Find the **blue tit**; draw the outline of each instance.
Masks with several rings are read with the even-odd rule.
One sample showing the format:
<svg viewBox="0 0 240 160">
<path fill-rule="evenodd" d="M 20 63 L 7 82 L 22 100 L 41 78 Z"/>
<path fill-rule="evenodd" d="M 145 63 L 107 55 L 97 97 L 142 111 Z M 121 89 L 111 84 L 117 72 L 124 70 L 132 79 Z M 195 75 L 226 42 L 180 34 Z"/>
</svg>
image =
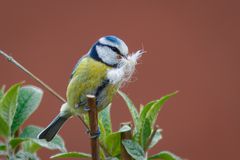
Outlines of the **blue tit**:
<svg viewBox="0 0 240 160">
<path fill-rule="evenodd" d="M 127 81 L 131 75 L 134 67 L 128 67 L 130 66 L 134 66 L 136 60 L 131 62 L 131 58 L 128 54 L 128 48 L 124 41 L 115 36 L 106 36 L 99 39 L 91 48 L 88 53 L 81 58 L 80 59 L 74 68 L 68 85 L 66 94 L 67 102 L 62 105 L 59 113 L 53 120 L 38 136 L 39 139 L 46 139 L 47 141 L 51 141 L 60 129 L 65 122 L 72 116 L 80 115 L 86 113 L 88 109 L 86 95 L 95 95 L 96 99 L 96 104 L 98 111 L 100 111 L 110 104 L 114 95 L 115 95 L 117 91 L 124 81 Z"/>
</svg>

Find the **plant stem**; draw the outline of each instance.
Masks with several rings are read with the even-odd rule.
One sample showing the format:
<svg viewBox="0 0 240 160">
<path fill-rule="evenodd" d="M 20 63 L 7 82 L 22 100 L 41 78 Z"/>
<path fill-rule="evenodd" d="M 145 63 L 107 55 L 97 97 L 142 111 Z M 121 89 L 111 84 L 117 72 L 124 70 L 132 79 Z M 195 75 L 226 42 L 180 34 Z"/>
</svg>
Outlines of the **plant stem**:
<svg viewBox="0 0 240 160">
<path fill-rule="evenodd" d="M 89 119 L 90 129 L 91 141 L 92 160 L 100 160 L 99 151 L 99 141 L 97 133 L 99 132 L 98 123 L 98 114 L 96 105 L 96 101 L 95 96 L 91 95 L 87 95 L 88 101 L 88 105 L 90 110 L 89 111 Z"/>
<path fill-rule="evenodd" d="M 12 57 L 10 56 L 6 53 L 1 50 L 0 49 L 0 54 L 5 57 L 8 61 L 14 64 L 19 68 L 26 73 L 35 80 L 43 86 L 50 92 L 60 100 L 64 103 L 67 101 L 62 97 L 55 91 L 40 79 L 32 73 L 19 63 Z"/>
<path fill-rule="evenodd" d="M 110 154 L 103 144 L 99 141 L 99 144 L 100 146 L 104 152 L 105 156 L 108 156 L 106 157 L 110 156 Z M 89 126 L 88 126 L 80 115 L 77 115 L 77 117 L 81 120 L 84 125 L 86 130 L 87 130 L 87 133 L 91 133 L 90 132 Z"/>
<path fill-rule="evenodd" d="M 1 50 L 0 51 L 0 55 L 4 56 L 7 60 L 15 65 L 19 68 L 24 72 L 26 73 L 32 78 L 39 83 L 44 87 L 53 95 L 57 98 L 64 103 L 67 101 L 62 97 L 54 90 L 45 83 L 40 79 L 37 77 L 23 66 L 18 62 L 11 56 L 10 56 L 6 53 Z M 87 129 L 89 129 L 89 128 L 82 118 L 83 117 L 78 116 L 78 117 Z"/>
<path fill-rule="evenodd" d="M 15 154 L 19 151 L 21 147 L 21 143 L 15 148 L 14 152 Z M 20 132 L 20 128 L 19 130 L 18 128 L 14 135 L 14 137 L 19 137 Z"/>
<path fill-rule="evenodd" d="M 121 133 L 121 160 L 132 160 L 132 158 L 128 153 L 122 143 L 123 140 L 132 139 L 132 130 L 128 130 L 130 131 L 122 132 Z M 127 123 L 121 123 L 121 127 L 125 126 L 126 125 L 127 125 L 132 128 L 131 125 L 131 123 L 129 122 Z"/>
</svg>

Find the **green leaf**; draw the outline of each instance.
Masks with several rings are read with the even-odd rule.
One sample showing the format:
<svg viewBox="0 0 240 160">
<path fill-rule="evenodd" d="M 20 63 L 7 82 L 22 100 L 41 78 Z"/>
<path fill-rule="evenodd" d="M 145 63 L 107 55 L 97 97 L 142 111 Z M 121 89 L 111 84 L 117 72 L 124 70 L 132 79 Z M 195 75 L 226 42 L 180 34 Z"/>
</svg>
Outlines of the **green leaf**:
<svg viewBox="0 0 240 160">
<path fill-rule="evenodd" d="M 111 155 L 112 157 L 113 155 L 113 157 L 118 155 L 120 154 L 121 142 L 121 132 L 125 132 L 131 130 L 131 127 L 127 125 L 124 125 L 124 126 L 120 128 L 118 132 L 114 132 L 110 134 L 106 137 L 105 142 L 106 148 Z"/>
<path fill-rule="evenodd" d="M 9 143 L 10 143 L 12 149 L 13 149 L 18 146 L 18 145 L 24 141 L 28 140 L 24 138 L 14 138 L 12 139 L 11 139 Z"/>
<path fill-rule="evenodd" d="M 141 132 L 141 145 L 144 149 L 148 146 L 146 146 L 149 138 L 151 134 L 152 130 L 151 125 L 149 119 L 145 119 L 143 125 Z"/>
<path fill-rule="evenodd" d="M 13 160 L 39 160 L 39 158 L 34 154 L 26 152 L 21 151 L 16 154 L 16 158 Z"/>
<path fill-rule="evenodd" d="M 9 129 L 10 131 L 8 124 L 4 121 L 2 117 L 0 117 L 0 136 L 2 136 L 6 138 L 9 134 Z"/>
<path fill-rule="evenodd" d="M 52 141 L 48 142 L 45 140 L 41 139 L 41 140 L 37 138 L 37 135 L 44 129 L 36 126 L 27 126 L 20 135 L 20 138 L 26 138 L 39 145 L 42 147 L 43 147 L 53 150 L 57 149 L 63 152 L 67 151 L 66 150 L 65 145 L 63 139 L 59 136 L 58 135 L 54 137 L 54 139 Z"/>
<path fill-rule="evenodd" d="M 112 127 L 110 113 L 111 104 L 109 105 L 108 105 L 105 109 L 100 112 L 99 111 L 98 117 L 99 115 L 99 121 L 101 121 L 104 127 L 104 128 L 106 135 L 110 134 L 112 131 Z"/>
<path fill-rule="evenodd" d="M 41 89 L 34 86 L 24 86 L 19 90 L 18 103 L 16 111 L 11 128 L 11 133 L 14 134 L 15 132 L 28 118 L 38 107 L 41 101 L 43 95 L 43 91 Z"/>
<path fill-rule="evenodd" d="M 100 160 L 105 160 L 106 158 L 104 150 L 103 151 L 102 147 L 100 147 L 99 152 L 99 154 Z M 105 145 L 104 144 L 104 146 L 105 146 Z"/>
<path fill-rule="evenodd" d="M 100 143 L 101 141 L 104 145 L 105 144 L 105 140 L 106 136 L 110 134 L 112 131 L 112 127 L 110 114 L 110 110 L 111 104 L 109 105 L 104 109 L 100 112 L 99 111 L 98 118 L 99 116 L 98 121 L 98 122 L 100 130 L 100 134 L 101 132 L 99 139 L 100 137 Z"/>
<path fill-rule="evenodd" d="M 56 158 L 91 158 L 91 155 L 86 153 L 78 152 L 68 152 L 66 153 L 59 153 L 50 157 L 51 159 Z"/>
<path fill-rule="evenodd" d="M 36 153 L 40 148 L 41 150 L 41 146 L 33 141 L 29 139 L 25 139 L 28 141 L 24 141 L 22 146 L 24 151 L 27 152 L 32 153 Z"/>
<path fill-rule="evenodd" d="M 177 92 L 172 92 L 174 93 L 169 94 L 165 96 L 164 96 L 155 102 L 151 107 L 147 113 L 145 117 L 149 119 L 151 126 L 153 127 L 157 118 L 159 112 L 164 103 L 171 97 L 175 95 L 176 95 Z"/>
<path fill-rule="evenodd" d="M 146 158 L 144 158 L 145 156 L 143 148 L 137 143 L 131 140 L 123 140 L 122 143 L 124 146 L 129 155 L 136 160 L 143 160 Z"/>
<path fill-rule="evenodd" d="M 148 145 L 148 149 L 149 149 L 155 146 L 158 142 L 158 141 L 162 139 L 161 130 L 162 129 L 157 129 L 157 130 L 153 136 L 152 141 L 151 140 L 149 147 Z"/>
<path fill-rule="evenodd" d="M 14 85 L 8 90 L 0 101 L 0 115 L 3 120 L 8 124 L 9 130 L 12 124 L 13 118 L 15 114 L 17 105 L 18 92 L 19 92 L 20 85 L 19 83 Z M 8 131 L 8 135 L 10 132 L 11 131 Z"/>
<path fill-rule="evenodd" d="M 150 102 L 142 108 L 141 112 L 140 113 L 140 119 L 143 121 L 145 119 L 148 112 L 152 106 L 152 105 L 156 103 L 156 101 L 152 101 Z"/>
<path fill-rule="evenodd" d="M 1 143 L 0 144 L 0 151 L 6 151 L 7 148 L 5 144 Z"/>
<path fill-rule="evenodd" d="M 118 92 L 122 97 L 126 103 L 131 114 L 136 130 L 134 132 L 138 130 L 139 126 L 139 122 L 138 124 L 139 118 L 139 114 L 136 108 L 132 102 L 125 93 L 124 93 L 119 90 Z"/>
<path fill-rule="evenodd" d="M 101 122 L 99 119 L 98 124 L 100 130 L 100 134 L 101 133 L 99 138 L 100 142 L 103 142 L 101 143 L 105 144 L 106 133 L 102 120 Z"/>
<path fill-rule="evenodd" d="M 120 132 L 115 132 L 110 134 L 106 137 L 105 142 L 106 146 L 105 146 L 108 151 L 111 155 L 112 156 L 118 156 L 116 155 L 120 154 L 120 140 L 121 136 Z"/>
<path fill-rule="evenodd" d="M 181 160 L 181 158 L 172 153 L 168 151 L 163 151 L 159 153 L 151 156 L 147 159 L 150 160 L 157 159 L 166 160 Z"/>
<path fill-rule="evenodd" d="M 149 110 L 151 107 L 156 101 L 151 101 L 153 102 L 149 102 L 147 105 L 143 106 L 145 107 L 141 106 L 140 111 L 140 117 L 138 122 L 138 126 L 137 130 L 138 129 L 134 134 L 134 140 L 139 143 L 142 144 L 142 135 L 141 135 L 143 130 L 144 120 L 146 119 L 146 115 Z"/>
</svg>

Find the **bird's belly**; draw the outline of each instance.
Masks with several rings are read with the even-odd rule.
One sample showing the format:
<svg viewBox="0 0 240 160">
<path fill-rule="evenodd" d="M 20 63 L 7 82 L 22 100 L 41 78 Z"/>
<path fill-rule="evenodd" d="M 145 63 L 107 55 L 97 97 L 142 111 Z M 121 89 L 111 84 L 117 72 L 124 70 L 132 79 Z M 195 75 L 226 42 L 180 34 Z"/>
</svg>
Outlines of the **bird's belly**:
<svg viewBox="0 0 240 160">
<path fill-rule="evenodd" d="M 71 87 L 73 91 L 74 92 L 70 92 L 68 96 L 68 105 L 71 107 L 72 113 L 76 114 L 80 113 L 84 113 L 88 107 L 87 104 L 87 100 L 86 95 L 95 95 L 98 88 L 101 84 L 99 82 L 99 85 L 93 84 L 91 82 L 87 82 L 83 85 L 72 85 L 75 87 Z M 109 84 L 107 86 L 103 88 L 96 98 L 96 104 L 99 111 L 103 109 L 108 105 L 111 103 L 112 99 L 115 94 L 117 90 L 117 88 L 115 85 Z"/>
<path fill-rule="evenodd" d="M 104 64 L 97 62 L 92 62 L 92 59 L 87 59 L 87 64 L 84 65 L 82 64 L 77 68 L 76 75 L 73 76 L 68 86 L 67 91 L 67 101 L 68 105 L 72 111 L 73 114 L 76 114 L 84 112 L 84 108 L 88 107 L 87 106 L 87 100 L 86 95 L 91 94 L 91 95 L 95 95 L 99 86 L 101 86 L 104 81 L 107 77 L 107 72 L 109 68 L 109 67 Z M 97 100 L 97 107 L 100 109 L 104 108 L 106 104 L 107 105 L 111 102 L 113 95 L 116 91 L 116 87 L 110 84 L 107 84 L 98 95 Z"/>
<path fill-rule="evenodd" d="M 112 101 L 113 96 L 116 94 L 118 88 L 117 86 L 112 84 L 108 84 L 101 92 L 96 98 L 97 98 L 97 106 L 99 111 L 103 109 L 109 105 Z"/>
</svg>

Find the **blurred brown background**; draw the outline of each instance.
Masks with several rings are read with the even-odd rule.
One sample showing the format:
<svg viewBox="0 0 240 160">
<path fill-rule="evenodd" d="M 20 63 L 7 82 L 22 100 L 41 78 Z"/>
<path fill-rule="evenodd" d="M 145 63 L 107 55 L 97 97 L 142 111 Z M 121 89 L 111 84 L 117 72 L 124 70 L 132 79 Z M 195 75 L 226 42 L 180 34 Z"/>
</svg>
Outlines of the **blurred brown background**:
<svg viewBox="0 0 240 160">
<path fill-rule="evenodd" d="M 179 94 L 166 103 L 159 116 L 158 123 L 163 130 L 163 140 L 152 150 L 152 154 L 160 150 L 168 150 L 190 160 L 198 160 L 207 159 L 212 160 L 237 159 L 240 146 L 240 127 L 239 122 L 240 104 L 239 97 L 240 89 L 239 80 L 240 59 L 239 50 L 240 24 L 239 19 L 240 13 L 238 1 L 209 0 L 205 1 L 154 0 L 142 1 L 102 1 L 90 2 L 73 0 L 69 1 L 8 1 L 0 0 L 0 48 L 13 56 L 26 67 L 64 96 L 71 71 L 80 56 L 86 53 L 91 46 L 99 37 L 111 34 L 119 36 L 128 44 L 130 51 L 135 51 L 141 48 L 142 44 L 147 52 L 142 59 L 140 64 L 137 68 L 137 72 L 133 81 L 123 89 L 133 100 L 137 105 L 142 104 L 176 90 L 180 90 Z M 84 134 L 83 126 L 78 119 L 74 118 L 69 121 L 59 133 L 64 137 L 68 151 L 81 151 L 90 152 L 89 147 L 88 135 Z M 25 125 L 32 124 L 46 126 L 58 112 L 61 102 L 45 90 L 43 102 L 38 110 Z M 13 83 L 26 80 L 26 84 L 33 84 L 40 86 L 21 71 L 0 56 L 0 84 L 6 84 L 8 88 Z M 118 95 L 113 101 L 112 114 L 115 129 L 118 129 L 120 121 L 131 121 L 127 108 Z M 39 154 L 44 160 L 57 151 L 42 149 Z"/>
</svg>

